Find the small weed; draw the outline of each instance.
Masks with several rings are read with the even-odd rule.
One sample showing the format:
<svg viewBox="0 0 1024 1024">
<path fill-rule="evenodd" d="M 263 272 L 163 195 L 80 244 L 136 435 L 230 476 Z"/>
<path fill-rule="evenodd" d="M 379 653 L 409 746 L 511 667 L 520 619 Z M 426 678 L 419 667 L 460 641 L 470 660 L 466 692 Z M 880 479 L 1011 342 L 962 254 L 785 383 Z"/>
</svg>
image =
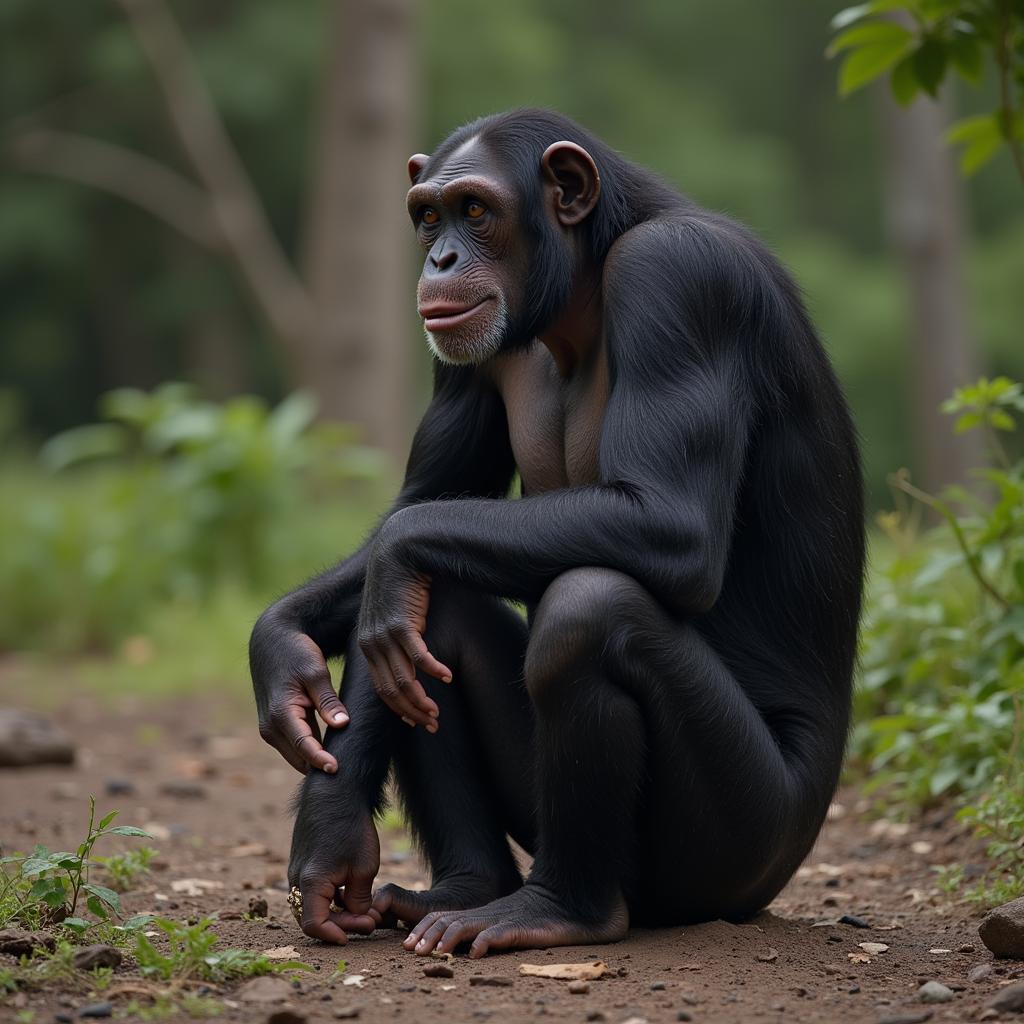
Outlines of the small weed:
<svg viewBox="0 0 1024 1024">
<path fill-rule="evenodd" d="M 95 862 L 100 865 L 109 878 L 111 888 L 120 893 L 127 891 L 135 887 L 139 880 L 150 872 L 149 865 L 158 852 L 149 846 L 105 857 L 96 857 Z"/>
<path fill-rule="evenodd" d="M 75 948 L 69 941 L 61 940 L 53 952 L 40 951 L 31 959 L 23 957 L 17 966 L 0 970 L 0 991 L 13 991 L 19 988 L 37 988 L 58 985 L 62 988 L 80 992 L 91 991 L 100 992 L 109 987 L 113 974 L 112 968 L 97 967 L 86 973 L 74 965 Z"/>
<path fill-rule="evenodd" d="M 145 934 L 137 934 L 135 956 L 143 976 L 169 981 L 173 979 L 193 979 L 218 983 L 293 969 L 312 970 L 308 965 L 300 961 L 274 962 L 261 953 L 239 949 L 213 950 L 219 938 L 210 928 L 215 919 L 207 916 L 194 924 L 185 924 L 158 917 L 151 923 L 165 934 L 168 950 L 161 953 Z"/>
<path fill-rule="evenodd" d="M 16 921 L 32 929 L 58 923 L 80 937 L 95 926 L 97 922 L 76 916 L 81 901 L 100 922 L 110 922 L 111 913 L 120 917 L 120 900 L 116 891 L 91 881 L 91 871 L 100 864 L 91 854 L 97 841 L 105 836 L 149 837 L 148 833 L 133 826 L 111 824 L 119 812 L 113 810 L 96 823 L 95 797 L 91 797 L 87 834 L 75 852 L 53 852 L 39 844 L 30 855 L 14 854 L 0 857 L 0 927 Z M 124 926 L 138 926 L 140 918 L 134 918 Z"/>
<path fill-rule="evenodd" d="M 990 869 L 980 882 L 965 893 L 968 900 L 986 906 L 994 906 L 1024 895 L 1024 791 L 1004 776 L 997 776 L 987 793 L 978 801 L 961 809 L 957 816 L 972 826 L 977 837 L 987 840 L 986 853 L 993 863 Z"/>
</svg>

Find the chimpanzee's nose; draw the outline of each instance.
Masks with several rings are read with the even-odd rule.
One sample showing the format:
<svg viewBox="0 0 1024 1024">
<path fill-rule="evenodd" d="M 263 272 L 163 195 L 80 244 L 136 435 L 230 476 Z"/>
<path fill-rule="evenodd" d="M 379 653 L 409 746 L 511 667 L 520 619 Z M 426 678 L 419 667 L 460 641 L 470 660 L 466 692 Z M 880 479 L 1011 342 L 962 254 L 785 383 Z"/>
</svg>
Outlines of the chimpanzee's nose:
<svg viewBox="0 0 1024 1024">
<path fill-rule="evenodd" d="M 447 270 L 454 266 L 458 258 L 458 253 L 455 247 L 442 242 L 431 250 L 429 257 L 430 262 L 435 269 L 442 272 Z"/>
</svg>

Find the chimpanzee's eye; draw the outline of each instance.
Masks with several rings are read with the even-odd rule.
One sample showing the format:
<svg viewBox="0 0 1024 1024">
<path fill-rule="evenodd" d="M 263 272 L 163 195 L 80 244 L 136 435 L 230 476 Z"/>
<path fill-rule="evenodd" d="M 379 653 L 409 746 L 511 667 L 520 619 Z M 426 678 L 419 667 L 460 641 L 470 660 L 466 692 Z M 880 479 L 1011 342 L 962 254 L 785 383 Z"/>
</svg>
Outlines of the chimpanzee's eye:
<svg viewBox="0 0 1024 1024">
<path fill-rule="evenodd" d="M 438 213 L 433 207 L 423 207 L 420 214 L 421 223 L 431 226 L 437 223 L 440 218 Z"/>
<path fill-rule="evenodd" d="M 466 206 L 466 215 L 471 219 L 478 219 L 483 216 L 486 211 L 484 206 L 480 203 L 472 199 Z"/>
</svg>

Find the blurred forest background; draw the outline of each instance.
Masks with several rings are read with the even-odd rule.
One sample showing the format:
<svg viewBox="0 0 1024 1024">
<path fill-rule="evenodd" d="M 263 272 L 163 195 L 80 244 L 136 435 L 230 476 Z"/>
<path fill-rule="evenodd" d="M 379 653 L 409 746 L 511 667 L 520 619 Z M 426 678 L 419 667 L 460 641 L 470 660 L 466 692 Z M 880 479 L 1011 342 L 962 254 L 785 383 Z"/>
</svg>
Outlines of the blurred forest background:
<svg viewBox="0 0 1024 1024">
<path fill-rule="evenodd" d="M 417 255 L 403 206 L 406 156 L 430 149 L 460 122 L 517 105 L 552 106 L 570 115 L 704 204 L 751 224 L 797 276 L 853 405 L 862 436 L 872 511 L 892 507 L 886 476 L 903 465 L 928 489 L 963 480 L 986 456 L 972 433 L 956 439 L 937 407 L 953 390 L 984 374 L 1024 379 L 1024 190 L 1006 153 L 967 181 L 941 137 L 951 115 L 993 105 L 993 79 L 899 110 L 881 86 L 838 99 L 835 67 L 825 57 L 836 0 L 693 0 L 683 5 L 654 0 L 513 0 L 485 7 L 463 0 L 176 1 L 168 8 L 142 0 L 6 1 L 0 8 L 3 153 L 0 168 L 0 414 L 3 554 L 0 558 L 0 650 L 23 652 L 7 668 L 31 680 L 50 678 L 53 656 L 75 655 L 74 677 L 100 687 L 161 691 L 245 685 L 244 647 L 251 621 L 269 598 L 350 549 L 384 504 L 429 391 L 429 362 L 413 309 Z M 954 690 L 968 719 L 997 692 L 985 741 L 1005 744 L 1019 720 L 1024 613 L 1016 596 L 994 611 L 963 597 L 970 567 L 951 541 L 917 545 L 918 516 L 884 520 L 875 542 L 885 566 L 872 585 L 887 613 L 868 618 L 868 718 L 877 732 L 862 746 L 924 802 L 961 783 L 980 750 L 953 739 L 940 753 L 953 759 L 936 786 L 936 757 L 922 763 L 921 729 L 946 720 Z M 983 671 L 948 643 L 955 630 L 993 664 Z M 985 563 L 1013 580 L 1019 547 Z M 919 709 L 893 725 L 908 700 Z M 1004 769 L 993 760 L 978 785 Z"/>
</svg>

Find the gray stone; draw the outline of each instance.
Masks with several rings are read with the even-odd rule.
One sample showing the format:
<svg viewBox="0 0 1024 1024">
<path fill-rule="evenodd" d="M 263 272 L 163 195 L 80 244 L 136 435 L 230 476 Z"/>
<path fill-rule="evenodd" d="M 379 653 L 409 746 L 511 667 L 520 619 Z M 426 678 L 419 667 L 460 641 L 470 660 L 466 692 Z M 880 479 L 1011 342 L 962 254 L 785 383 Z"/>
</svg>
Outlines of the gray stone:
<svg viewBox="0 0 1024 1024">
<path fill-rule="evenodd" d="M 253 978 L 243 984 L 236 993 L 236 997 L 239 1001 L 256 1004 L 282 1002 L 290 998 L 292 994 L 291 985 L 283 978 L 269 975 Z"/>
<path fill-rule="evenodd" d="M 972 968 L 967 976 L 968 980 L 974 983 L 985 980 L 991 976 L 994 971 L 990 963 L 981 963 Z"/>
<path fill-rule="evenodd" d="M 0 708 L 0 767 L 22 767 L 46 764 L 70 764 L 74 762 L 75 752 L 71 741 L 63 730 L 44 717 L 34 713 L 10 708 Z"/>
<path fill-rule="evenodd" d="M 979 934 L 986 947 L 997 957 L 1011 959 L 1024 959 L 1024 896 L 994 909 L 987 914 L 979 926 Z"/>
<path fill-rule="evenodd" d="M 51 952 L 56 948 L 55 938 L 44 932 L 34 932 L 19 928 L 7 928 L 0 931 L 0 952 L 19 958 L 23 956 L 32 956 L 35 949 L 44 949 Z"/>
<path fill-rule="evenodd" d="M 122 962 L 122 954 L 117 948 L 104 944 L 93 944 L 76 949 L 73 955 L 73 963 L 76 968 L 87 971 L 100 967 L 116 967 Z"/>
<path fill-rule="evenodd" d="M 108 1001 L 103 1001 L 88 1005 L 79 1010 L 79 1018 L 107 1018 L 112 1016 L 113 1010 L 113 1004 Z"/>
<path fill-rule="evenodd" d="M 493 975 L 471 975 L 469 981 L 471 986 L 480 986 L 509 987 L 513 985 L 513 979 L 508 977 Z"/>
<path fill-rule="evenodd" d="M 954 994 L 952 990 L 946 986 L 934 980 L 931 980 L 921 985 L 918 991 L 918 998 L 921 1002 L 930 1004 L 939 1003 L 944 1003 L 953 1000 Z"/>
<path fill-rule="evenodd" d="M 1017 982 L 1000 990 L 986 1002 L 986 1007 L 1002 1012 L 1008 1012 L 1019 1013 L 1024 1011 L 1024 982 Z"/>
</svg>

